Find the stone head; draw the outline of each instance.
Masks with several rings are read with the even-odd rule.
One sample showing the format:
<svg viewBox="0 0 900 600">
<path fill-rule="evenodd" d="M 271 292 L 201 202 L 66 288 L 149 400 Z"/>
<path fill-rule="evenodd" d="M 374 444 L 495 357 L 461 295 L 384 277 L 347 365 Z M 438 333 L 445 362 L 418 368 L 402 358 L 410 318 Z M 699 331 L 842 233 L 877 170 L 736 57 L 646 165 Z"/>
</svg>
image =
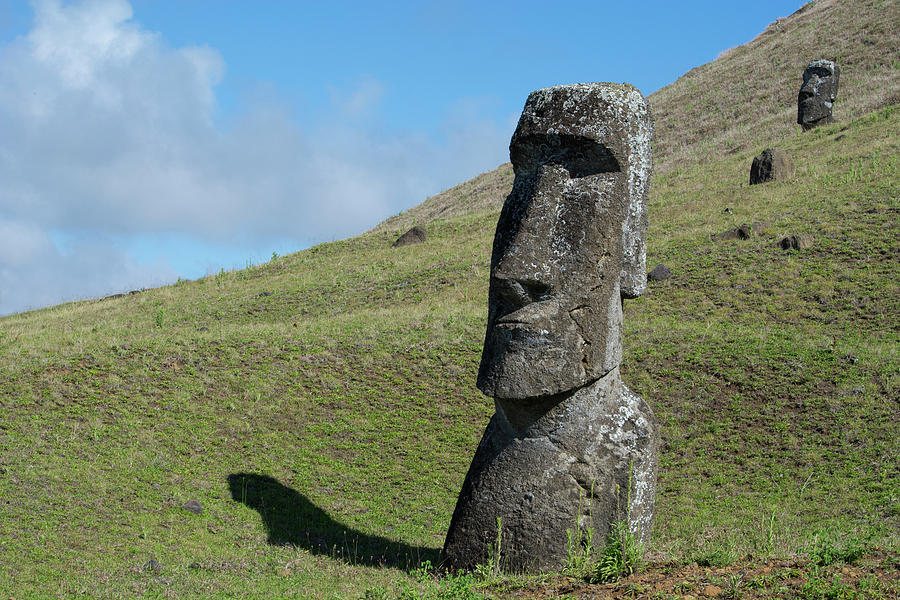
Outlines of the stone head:
<svg viewBox="0 0 900 600">
<path fill-rule="evenodd" d="M 835 62 L 823 59 L 818 59 L 811 62 L 803 72 L 803 82 L 798 95 L 798 123 L 807 129 L 832 120 L 833 105 L 837 94 L 840 70 Z"/>
<path fill-rule="evenodd" d="M 620 364 L 622 348 L 622 298 L 640 296 L 646 285 L 646 206 L 651 168 L 652 121 L 645 101 L 637 89 L 627 84 L 594 83 L 552 87 L 530 93 L 509 147 L 515 175 L 513 188 L 502 209 L 495 235 L 491 263 L 488 324 L 477 384 L 480 390 L 493 398 L 512 400 L 548 397 L 574 390 L 601 377 Z"/>
</svg>

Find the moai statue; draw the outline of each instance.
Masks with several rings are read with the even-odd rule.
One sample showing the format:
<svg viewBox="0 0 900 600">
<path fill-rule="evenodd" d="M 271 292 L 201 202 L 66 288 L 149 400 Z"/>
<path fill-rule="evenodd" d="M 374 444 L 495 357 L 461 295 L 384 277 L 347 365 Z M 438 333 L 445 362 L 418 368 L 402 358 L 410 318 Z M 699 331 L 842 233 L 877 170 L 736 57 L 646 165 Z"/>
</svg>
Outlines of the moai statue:
<svg viewBox="0 0 900 600">
<path fill-rule="evenodd" d="M 819 125 L 833 122 L 832 112 L 838 89 L 840 69 L 835 62 L 824 59 L 818 59 L 810 62 L 803 73 L 803 83 L 798 94 L 798 116 L 797 121 L 802 127 L 804 131 Z"/>
<path fill-rule="evenodd" d="M 445 565 L 452 569 L 473 567 L 495 557 L 500 519 L 500 565 L 512 571 L 531 572 L 564 567 L 567 557 L 567 532 L 576 540 L 590 529 L 596 542 L 601 544 L 611 525 L 624 520 L 640 542 L 648 542 L 654 501 L 658 447 L 657 429 L 650 407 L 623 384 L 618 371 L 622 356 L 622 301 L 640 295 L 646 287 L 646 256 L 647 200 L 651 167 L 652 124 L 647 105 L 637 88 L 624 84 L 596 83 L 552 87 L 530 93 L 509 148 L 516 177 L 497 224 L 491 262 L 488 321 L 477 387 L 495 400 L 495 412 L 485 431 L 463 485 L 444 545 Z"/>
</svg>

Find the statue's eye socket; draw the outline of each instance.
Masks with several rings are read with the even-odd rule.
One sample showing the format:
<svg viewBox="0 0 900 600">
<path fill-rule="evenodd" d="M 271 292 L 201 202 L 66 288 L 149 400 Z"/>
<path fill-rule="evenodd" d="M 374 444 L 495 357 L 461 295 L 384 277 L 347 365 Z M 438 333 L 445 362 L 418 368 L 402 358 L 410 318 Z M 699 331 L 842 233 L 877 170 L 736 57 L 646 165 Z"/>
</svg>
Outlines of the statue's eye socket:
<svg viewBox="0 0 900 600">
<path fill-rule="evenodd" d="M 820 78 L 827 78 L 833 75 L 830 71 L 824 68 L 820 67 L 815 68 L 811 69 L 807 72 L 810 76 L 814 75 Z"/>
<path fill-rule="evenodd" d="M 555 164 L 565 167 L 571 178 L 579 178 L 595 174 L 621 171 L 621 167 L 609 148 L 593 140 L 579 136 L 565 135 L 532 135 L 519 139 L 511 149 L 511 158 L 516 170 L 536 171 L 540 165 Z"/>
</svg>

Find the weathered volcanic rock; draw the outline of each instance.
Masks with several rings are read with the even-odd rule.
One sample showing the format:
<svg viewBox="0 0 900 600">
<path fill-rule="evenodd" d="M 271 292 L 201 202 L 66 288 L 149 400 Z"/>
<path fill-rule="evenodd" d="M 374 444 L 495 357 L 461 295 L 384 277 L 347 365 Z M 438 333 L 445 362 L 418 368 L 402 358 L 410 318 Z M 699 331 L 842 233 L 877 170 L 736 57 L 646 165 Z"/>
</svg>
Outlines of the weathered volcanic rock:
<svg viewBox="0 0 900 600">
<path fill-rule="evenodd" d="M 420 226 L 414 226 L 398 238 L 392 245 L 394 247 L 399 247 L 409 245 L 422 243 L 426 241 L 427 235 L 426 230 Z"/>
<path fill-rule="evenodd" d="M 833 122 L 833 105 L 837 95 L 840 70 L 837 64 L 833 61 L 822 59 L 818 59 L 809 63 L 803 73 L 803 82 L 798 95 L 798 114 L 797 121 L 805 131 L 819 125 Z"/>
<path fill-rule="evenodd" d="M 716 240 L 745 239 L 749 239 L 753 232 L 753 225 L 745 223 L 737 227 L 733 228 L 714 236 Z"/>
<path fill-rule="evenodd" d="M 711 236 L 711 239 L 718 241 L 736 239 L 745 240 L 768 229 L 771 223 L 767 222 L 754 221 L 752 224 L 748 223 L 744 223 L 739 226 Z"/>
<path fill-rule="evenodd" d="M 560 570 L 567 557 L 567 532 L 593 531 L 594 540 L 604 540 L 612 522 L 628 517 L 643 544 L 648 541 L 654 503 L 658 448 L 658 435 L 650 407 L 623 384 L 616 368 L 606 376 L 562 398 L 550 398 L 521 403 L 497 401 L 497 409 L 484 434 L 462 488 L 445 545 L 445 559 L 454 568 L 471 568 L 487 561 L 497 537 L 497 518 L 501 525 L 501 558 L 503 567 L 516 571 Z"/>
<path fill-rule="evenodd" d="M 791 235 L 784 238 L 780 241 L 781 248 L 785 250 L 802 250 L 810 248 L 813 244 L 813 240 L 812 236 L 804 234 L 797 235 Z"/>
<path fill-rule="evenodd" d="M 672 276 L 672 272 L 666 265 L 660 264 L 655 267 L 648 275 L 648 281 L 662 281 L 667 279 Z"/>
<path fill-rule="evenodd" d="M 776 180 L 784 180 L 788 179 L 794 175 L 794 166 L 789 154 L 783 150 L 778 148 L 768 148 L 753 159 L 750 171 L 750 185 L 758 184 Z"/>
<path fill-rule="evenodd" d="M 601 537 L 614 522 L 625 520 L 640 540 L 648 539 L 652 515 L 658 442 L 651 408 L 622 384 L 618 369 L 622 354 L 622 300 L 640 295 L 647 285 L 645 243 L 651 152 L 652 123 L 644 97 L 633 86 L 602 83 L 551 87 L 530 94 L 509 147 L 516 179 L 499 217 L 492 253 L 487 327 L 477 387 L 495 400 L 496 412 L 484 434 L 458 500 L 444 547 L 446 566 L 466 569 L 482 562 L 491 554 L 501 520 L 501 563 L 516 572 L 559 568 L 565 564 L 567 531 L 590 528 Z"/>
<path fill-rule="evenodd" d="M 647 286 L 645 240 L 647 223 L 646 200 L 650 185 L 652 123 L 642 95 L 629 85 L 587 84 L 548 88 L 530 94 L 509 148 L 515 174 L 513 188 L 500 213 L 492 252 L 487 331 L 477 385 L 487 396 L 509 398 L 546 396 L 561 393 L 599 378 L 620 363 L 622 327 L 621 298 L 639 296 Z"/>
</svg>

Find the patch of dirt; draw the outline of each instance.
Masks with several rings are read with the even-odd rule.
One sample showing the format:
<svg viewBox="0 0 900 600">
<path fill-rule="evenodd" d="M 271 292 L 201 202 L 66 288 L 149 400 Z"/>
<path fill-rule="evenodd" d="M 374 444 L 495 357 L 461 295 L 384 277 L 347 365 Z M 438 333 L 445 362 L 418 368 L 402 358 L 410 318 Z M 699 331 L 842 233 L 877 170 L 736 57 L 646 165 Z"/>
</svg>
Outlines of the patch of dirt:
<svg viewBox="0 0 900 600">
<path fill-rule="evenodd" d="M 722 567 L 701 566 L 697 564 L 651 563 L 638 573 L 610 584 L 592 584 L 582 578 L 561 576 L 545 580 L 536 585 L 504 590 L 488 590 L 488 597 L 538 600 L 565 599 L 602 600 L 633 599 L 698 600 L 708 598 L 754 600 L 777 597 L 787 598 L 821 597 L 860 598 L 900 598 L 900 555 L 892 552 L 869 556 L 852 565 L 838 564 L 820 567 L 804 559 L 745 561 Z M 831 597 L 827 593 L 839 593 Z"/>
</svg>

